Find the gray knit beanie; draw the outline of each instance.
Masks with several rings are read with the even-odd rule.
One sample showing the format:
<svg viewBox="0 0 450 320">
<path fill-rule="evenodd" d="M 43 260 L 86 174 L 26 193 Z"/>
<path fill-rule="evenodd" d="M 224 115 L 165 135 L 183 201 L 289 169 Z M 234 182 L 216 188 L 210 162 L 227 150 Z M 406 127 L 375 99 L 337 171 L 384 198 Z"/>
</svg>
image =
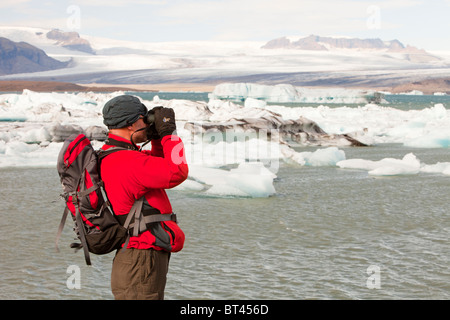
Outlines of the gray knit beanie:
<svg viewBox="0 0 450 320">
<path fill-rule="evenodd" d="M 138 120 L 140 115 L 145 116 L 147 113 L 147 109 L 145 105 L 140 102 L 139 98 L 129 95 L 121 95 L 110 100 L 106 103 L 103 109 L 103 123 L 110 129 L 121 128 L 126 127 L 132 124 Z"/>
</svg>

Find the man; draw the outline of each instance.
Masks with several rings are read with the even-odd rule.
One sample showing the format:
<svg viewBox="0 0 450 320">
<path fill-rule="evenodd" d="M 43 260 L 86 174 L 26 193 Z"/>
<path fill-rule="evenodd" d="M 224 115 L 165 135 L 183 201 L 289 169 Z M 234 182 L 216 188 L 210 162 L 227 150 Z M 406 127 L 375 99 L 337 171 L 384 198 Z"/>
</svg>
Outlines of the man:
<svg viewBox="0 0 450 320">
<path fill-rule="evenodd" d="M 136 96 L 122 95 L 108 101 L 103 108 L 104 123 L 109 129 L 108 139 L 102 149 L 106 150 L 117 145 L 129 149 L 115 152 L 106 156 L 101 163 L 101 176 L 114 212 L 117 216 L 126 218 L 136 200 L 144 197 L 143 209 L 152 214 L 172 214 L 172 207 L 164 189 L 175 187 L 187 178 L 188 172 L 182 140 L 176 135 L 175 115 L 172 109 L 159 107 L 150 111 L 154 116 L 154 123 L 149 126 L 146 122 L 147 109 Z M 147 229 L 137 236 L 130 237 L 126 250 L 118 250 L 113 262 L 111 278 L 111 288 L 115 299 L 131 299 L 135 300 L 154 299 L 163 299 L 169 262 L 170 252 L 180 251 L 184 243 L 184 234 L 175 221 L 152 222 Z M 151 138 L 152 151 L 142 151 L 136 144 L 144 142 Z"/>
</svg>

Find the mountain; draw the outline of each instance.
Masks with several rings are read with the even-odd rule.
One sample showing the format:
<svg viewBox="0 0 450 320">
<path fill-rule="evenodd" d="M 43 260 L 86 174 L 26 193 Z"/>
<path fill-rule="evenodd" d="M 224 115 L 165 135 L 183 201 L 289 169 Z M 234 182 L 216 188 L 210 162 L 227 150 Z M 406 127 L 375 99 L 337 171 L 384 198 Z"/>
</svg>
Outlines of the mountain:
<svg viewBox="0 0 450 320">
<path fill-rule="evenodd" d="M 263 49 L 293 49 L 302 50 L 325 51 L 330 51 L 342 49 L 346 49 L 364 51 L 362 50 L 383 51 L 390 53 L 396 53 L 403 54 L 405 59 L 410 61 L 419 63 L 424 62 L 439 61 L 440 59 L 430 54 L 425 51 L 409 45 L 405 47 L 399 40 L 384 41 L 378 38 L 370 39 L 348 38 L 342 38 L 324 37 L 315 35 L 311 35 L 306 37 L 298 39 L 297 41 L 292 41 L 286 37 L 283 37 L 271 40 L 261 47 Z"/>
<path fill-rule="evenodd" d="M 81 38 L 77 32 L 64 32 L 58 29 L 54 29 L 45 34 L 47 38 L 52 40 L 56 40 L 56 44 L 65 48 L 72 50 L 95 54 L 95 53 L 90 44 L 88 40 Z"/>
<path fill-rule="evenodd" d="M 0 75 L 23 73 L 29 73 L 43 71 L 53 70 L 67 67 L 68 63 L 59 61 L 50 57 L 42 50 L 26 42 L 15 42 L 6 38 L 0 37 Z"/>
<path fill-rule="evenodd" d="M 383 41 L 379 38 L 373 39 L 345 38 L 322 37 L 314 35 L 310 35 L 310 36 L 302 38 L 296 41 L 292 41 L 285 37 L 272 40 L 265 44 L 262 48 L 267 49 L 285 48 L 290 49 L 313 50 L 319 50 L 326 51 L 334 49 L 375 49 L 377 50 L 382 49 L 395 50 L 393 51 L 404 49 L 404 45 L 398 40 L 387 41 Z"/>
</svg>

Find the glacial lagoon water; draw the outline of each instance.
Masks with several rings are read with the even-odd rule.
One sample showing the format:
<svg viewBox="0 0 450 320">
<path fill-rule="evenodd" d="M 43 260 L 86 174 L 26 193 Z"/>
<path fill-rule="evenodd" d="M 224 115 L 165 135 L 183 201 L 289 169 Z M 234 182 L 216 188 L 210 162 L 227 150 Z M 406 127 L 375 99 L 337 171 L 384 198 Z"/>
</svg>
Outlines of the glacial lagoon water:
<svg viewBox="0 0 450 320">
<path fill-rule="evenodd" d="M 169 190 L 168 194 L 187 238 L 185 248 L 171 257 L 166 294 L 166 300 L 192 299 L 450 299 L 449 243 L 450 235 L 449 203 L 450 185 L 449 176 L 436 173 L 386 177 L 371 177 L 366 171 L 341 169 L 336 167 L 308 167 L 281 163 L 274 184 L 276 195 L 266 198 L 209 197 L 192 190 Z M 56 232 L 64 206 L 59 197 L 61 189 L 55 168 L 0 168 L 0 175 L 0 242 L 0 299 L 59 299 L 63 300 L 92 299 L 113 299 L 110 289 L 110 273 L 113 254 L 92 257 L 93 266 L 86 266 L 81 252 L 76 253 L 68 247 L 74 237 L 70 221 L 66 225 L 60 244 L 60 253 L 55 252 L 54 245 Z M 425 163 L 450 162 L 449 149 L 412 149 L 399 145 L 387 144 L 366 148 L 343 148 L 348 158 L 382 159 L 388 157 L 401 158 L 411 151 Z M 80 269 L 79 290 L 70 284 L 72 266 Z"/>
</svg>

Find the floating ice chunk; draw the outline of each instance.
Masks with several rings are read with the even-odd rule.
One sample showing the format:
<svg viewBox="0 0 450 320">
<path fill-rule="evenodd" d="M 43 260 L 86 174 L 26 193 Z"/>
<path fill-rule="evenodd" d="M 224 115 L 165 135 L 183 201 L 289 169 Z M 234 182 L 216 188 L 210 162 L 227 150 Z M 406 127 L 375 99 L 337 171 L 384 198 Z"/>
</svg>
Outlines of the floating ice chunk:
<svg viewBox="0 0 450 320">
<path fill-rule="evenodd" d="M 5 154 L 7 146 L 5 141 L 0 139 L 0 155 Z"/>
<path fill-rule="evenodd" d="M 446 148 L 450 147 L 450 133 L 446 134 L 447 133 L 435 133 L 427 135 L 426 135 L 415 138 L 405 142 L 404 145 L 409 147 L 418 148 Z"/>
<path fill-rule="evenodd" d="M 252 98 L 247 98 L 245 101 L 244 106 L 247 108 L 264 108 L 268 105 L 267 104 L 265 101 Z"/>
<path fill-rule="evenodd" d="M 421 168 L 421 172 L 430 173 L 442 173 L 446 175 L 450 175 L 450 162 L 442 162 L 444 163 L 439 162 L 433 165 L 423 165 Z"/>
<path fill-rule="evenodd" d="M 256 99 L 259 98 L 275 102 L 293 102 L 299 99 L 300 97 L 294 86 L 290 85 L 280 85 L 274 86 L 244 83 L 224 83 L 215 87 L 214 91 L 210 94 L 210 98 L 215 99 L 227 99 L 235 101 L 243 101 L 248 98 L 252 98 Z"/>
<path fill-rule="evenodd" d="M 200 183 L 206 184 L 210 186 L 205 192 L 206 195 L 217 196 L 246 197 L 267 197 L 272 195 L 276 192 L 272 182 L 277 176 L 265 167 L 261 162 L 251 162 L 249 163 L 241 163 L 237 168 L 229 170 L 213 168 L 208 168 L 197 166 L 190 166 L 190 177 Z"/>
<path fill-rule="evenodd" d="M 306 152 L 302 153 L 304 156 L 305 161 L 305 165 L 310 166 L 335 166 L 337 162 L 341 161 L 346 159 L 345 152 L 341 150 L 336 147 L 331 147 L 323 149 L 319 149 L 314 152 Z"/>
<path fill-rule="evenodd" d="M 261 197 L 267 197 L 276 193 L 273 185 L 273 181 L 276 176 L 267 169 L 259 162 L 254 162 L 252 163 L 242 163 L 235 169 L 231 169 L 229 174 L 225 175 L 225 183 L 227 186 L 226 190 L 230 191 L 235 190 L 233 195 L 236 196 Z M 209 194 L 214 194 L 223 195 L 224 190 L 219 184 L 214 186 L 206 192 Z"/>
<path fill-rule="evenodd" d="M 348 169 L 358 169 L 367 170 L 369 175 L 378 176 L 405 175 L 411 175 L 420 173 L 421 166 L 420 162 L 413 153 L 409 153 L 401 159 L 389 158 L 385 158 L 381 160 L 377 161 L 368 160 L 360 159 L 352 159 L 340 161 L 336 164 L 338 167 Z"/>
<path fill-rule="evenodd" d="M 398 93 L 401 95 L 421 95 L 425 94 L 421 91 L 417 90 L 413 90 L 408 92 L 404 92 Z"/>
<path fill-rule="evenodd" d="M 207 104 L 204 102 L 197 102 L 185 100 L 171 100 L 164 106 L 166 107 L 174 109 L 176 116 L 176 120 L 194 120 L 198 121 L 203 120 L 207 120 L 211 117 L 212 113 L 209 109 Z M 151 108 L 149 105 L 148 107 L 150 110 Z"/>
<path fill-rule="evenodd" d="M 422 110 L 418 113 L 417 118 L 422 119 L 428 120 L 428 121 L 432 120 L 436 120 L 443 119 L 447 117 L 447 111 L 443 104 L 439 103 L 434 105 L 434 106 L 430 108 L 426 108 Z"/>
<path fill-rule="evenodd" d="M 205 189 L 205 186 L 202 184 L 198 182 L 191 179 L 187 179 L 181 184 L 171 189 L 174 190 L 184 190 L 197 191 L 201 191 Z"/>
<path fill-rule="evenodd" d="M 235 101 L 244 101 L 249 98 L 260 99 L 269 102 L 276 102 L 287 103 L 291 102 L 332 103 L 367 103 L 370 98 L 375 98 L 375 93 L 362 90 L 334 88 L 320 89 L 314 89 L 298 87 L 288 84 L 279 84 L 274 86 L 248 83 L 223 83 L 215 87 L 210 95 L 210 99 L 223 99 Z M 381 93 L 379 96 L 382 97 Z"/>
<path fill-rule="evenodd" d="M 22 155 L 29 154 L 38 149 L 40 149 L 38 145 L 31 144 L 27 144 L 21 141 L 13 141 L 8 144 L 5 150 L 5 155 L 12 157 L 18 156 L 19 157 Z"/>
<path fill-rule="evenodd" d="M 194 165 L 190 164 L 189 167 L 189 177 L 200 183 L 208 185 L 212 185 L 219 184 L 225 179 L 225 175 L 229 173 L 229 171 L 215 168 L 210 168 L 199 165 Z"/>
<path fill-rule="evenodd" d="M 445 175 L 450 175 L 450 162 L 441 162 L 431 165 L 427 165 L 420 162 L 413 153 L 409 153 L 401 159 L 387 158 L 377 161 L 361 159 L 350 159 L 338 162 L 337 166 L 344 169 L 356 169 L 368 171 L 368 174 L 374 176 L 412 175 L 420 173 L 441 173 Z"/>
<path fill-rule="evenodd" d="M 343 169 L 348 169 L 365 170 L 370 171 L 368 170 L 373 170 L 379 167 L 380 166 L 379 161 L 375 161 L 363 159 L 346 159 L 348 160 L 343 160 L 336 163 L 337 166 Z"/>
<path fill-rule="evenodd" d="M 391 165 L 393 166 L 385 165 L 387 166 L 380 167 L 376 169 L 369 171 L 368 174 L 374 176 L 383 176 L 404 175 L 411 175 L 418 174 L 420 170 L 419 171 L 420 168 L 415 167 L 406 165 L 402 166 L 398 165 Z"/>
<path fill-rule="evenodd" d="M 34 144 L 29 144 L 19 141 L 14 141 L 7 143 L 0 141 L 0 167 L 56 167 L 57 156 L 62 146 L 62 143 L 49 143 L 45 144 L 45 147 Z"/>
<path fill-rule="evenodd" d="M 28 143 L 39 143 L 47 141 L 51 141 L 51 136 L 47 128 L 43 127 L 42 128 L 27 130 L 28 131 L 23 131 L 21 135 L 21 141 Z"/>
<path fill-rule="evenodd" d="M 285 162 L 292 162 L 303 166 L 306 162 L 304 158 L 301 154 L 290 147 L 286 145 L 282 145 L 280 148 L 283 158 Z"/>
<path fill-rule="evenodd" d="M 286 159 L 297 163 L 301 165 L 312 166 L 334 166 L 338 163 L 346 159 L 345 152 L 341 150 L 336 147 L 331 147 L 317 150 L 313 152 L 295 152 L 293 149 L 283 145 L 282 152 Z"/>
</svg>

